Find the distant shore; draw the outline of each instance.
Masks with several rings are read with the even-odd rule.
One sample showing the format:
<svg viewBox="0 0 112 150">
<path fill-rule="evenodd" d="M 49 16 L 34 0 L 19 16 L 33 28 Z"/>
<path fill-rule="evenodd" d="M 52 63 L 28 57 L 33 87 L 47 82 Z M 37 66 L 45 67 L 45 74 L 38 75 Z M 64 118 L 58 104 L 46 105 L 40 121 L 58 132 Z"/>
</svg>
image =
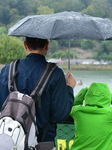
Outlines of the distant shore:
<svg viewBox="0 0 112 150">
<path fill-rule="evenodd" d="M 90 64 L 84 65 L 81 64 L 77 65 L 73 64 L 75 65 L 71 64 L 70 67 L 70 69 L 75 70 L 112 70 L 112 65 L 94 65 Z M 67 70 L 68 68 L 68 64 L 57 64 L 60 68 L 65 69 Z M 5 65 L 0 64 L 0 71 Z"/>
<path fill-rule="evenodd" d="M 83 64 L 75 65 L 71 64 L 70 67 L 70 69 L 75 70 L 112 70 L 112 65 L 91 65 L 93 64 L 81 65 Z M 68 69 L 68 64 L 57 64 L 60 68 L 64 69 Z"/>
</svg>

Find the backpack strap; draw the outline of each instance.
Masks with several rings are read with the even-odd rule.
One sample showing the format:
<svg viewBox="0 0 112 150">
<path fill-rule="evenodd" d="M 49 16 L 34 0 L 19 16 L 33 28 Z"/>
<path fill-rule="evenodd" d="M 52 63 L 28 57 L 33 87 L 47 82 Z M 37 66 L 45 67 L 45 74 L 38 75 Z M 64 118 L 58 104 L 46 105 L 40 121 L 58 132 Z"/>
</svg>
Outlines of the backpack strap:
<svg viewBox="0 0 112 150">
<path fill-rule="evenodd" d="M 44 71 L 38 83 L 32 92 L 30 96 L 36 101 L 38 101 L 39 108 L 41 105 L 41 96 L 46 85 L 48 81 L 49 80 L 52 73 L 57 66 L 55 63 L 48 62 Z"/>
<path fill-rule="evenodd" d="M 52 73 L 57 66 L 55 63 L 48 62 L 44 71 L 43 74 L 42 74 L 40 79 L 38 83 L 30 95 L 36 102 L 38 99 L 38 105 L 41 100 L 41 96 L 46 85 Z M 16 71 L 16 66 L 19 60 L 20 59 L 17 59 L 10 63 L 8 77 L 8 86 L 9 92 L 16 91 L 17 91 L 17 90 L 15 79 L 16 74 L 17 76 L 18 71 Z"/>
<path fill-rule="evenodd" d="M 16 91 L 17 91 L 17 89 L 15 81 L 15 76 L 17 75 L 18 71 L 16 71 L 16 66 L 19 60 L 18 58 L 17 60 L 15 60 L 10 63 L 8 75 L 8 88 L 9 92 Z"/>
</svg>

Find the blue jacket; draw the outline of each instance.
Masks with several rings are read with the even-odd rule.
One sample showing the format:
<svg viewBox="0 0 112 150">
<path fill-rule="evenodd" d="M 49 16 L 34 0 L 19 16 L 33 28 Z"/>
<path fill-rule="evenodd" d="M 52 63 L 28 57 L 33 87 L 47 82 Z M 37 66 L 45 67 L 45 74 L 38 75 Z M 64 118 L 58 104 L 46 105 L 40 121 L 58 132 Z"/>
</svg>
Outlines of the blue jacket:
<svg viewBox="0 0 112 150">
<path fill-rule="evenodd" d="M 49 82 L 44 91 L 41 98 L 41 108 L 38 107 L 38 104 L 36 104 L 37 125 L 39 129 L 38 141 L 41 141 L 42 136 L 45 128 L 48 123 L 48 122 L 50 118 L 49 126 L 48 124 L 46 135 L 44 141 L 54 141 L 54 139 L 56 135 L 56 123 L 60 123 L 64 121 L 69 115 L 73 102 L 74 98 L 73 94 L 73 90 L 71 87 L 67 86 L 66 87 L 66 83 L 63 71 L 59 68 L 57 67 L 54 71 L 49 81 Z M 32 53 L 32 54 L 27 55 L 26 58 L 20 60 L 17 67 L 18 72 L 19 72 L 16 78 L 16 82 L 18 90 L 26 89 L 27 88 L 29 90 L 24 90 L 23 93 L 28 94 L 30 94 L 34 88 L 39 79 L 40 76 L 47 63 L 44 56 L 37 54 Z M 7 82 L 8 80 L 8 74 L 9 64 L 8 64 L 1 70 L 0 79 L 0 110 L 2 106 L 2 105 L 9 93 L 8 88 Z"/>
</svg>

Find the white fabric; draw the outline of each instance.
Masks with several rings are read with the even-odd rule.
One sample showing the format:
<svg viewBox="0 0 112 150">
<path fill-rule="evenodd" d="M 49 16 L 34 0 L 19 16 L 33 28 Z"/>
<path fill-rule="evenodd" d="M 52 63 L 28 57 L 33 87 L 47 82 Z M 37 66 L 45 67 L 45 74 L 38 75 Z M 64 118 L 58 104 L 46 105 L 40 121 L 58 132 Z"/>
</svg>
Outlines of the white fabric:
<svg viewBox="0 0 112 150">
<path fill-rule="evenodd" d="M 34 131 L 36 130 L 35 127 L 34 123 L 32 123 L 29 134 L 28 142 L 28 146 L 31 147 L 35 147 L 36 144 L 37 146 L 37 139 L 35 135 L 36 132 Z"/>
<path fill-rule="evenodd" d="M 17 150 L 24 150 L 24 147 L 25 135 L 24 131 L 20 123 L 16 121 L 15 122 L 12 118 L 8 117 L 7 117 L 0 119 L 0 141 L 4 141 L 0 143 L 1 144 L 0 147 L 2 147 L 2 149 L 0 149 L 1 150 L 5 150 L 6 144 L 9 146 L 10 145 L 7 150 L 9 149 L 12 150 L 12 146 L 11 141 L 12 138 L 13 146 L 16 150 L 17 147 Z M 5 140 L 5 138 L 7 134 L 7 138 Z"/>
</svg>

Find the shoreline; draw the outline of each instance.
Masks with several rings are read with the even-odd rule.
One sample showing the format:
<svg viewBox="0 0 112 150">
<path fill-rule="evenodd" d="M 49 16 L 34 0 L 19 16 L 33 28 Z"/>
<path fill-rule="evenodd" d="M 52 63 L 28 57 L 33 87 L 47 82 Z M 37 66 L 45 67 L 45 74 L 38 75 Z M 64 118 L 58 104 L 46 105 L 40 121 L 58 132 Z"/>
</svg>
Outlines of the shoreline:
<svg viewBox="0 0 112 150">
<path fill-rule="evenodd" d="M 81 65 L 83 64 L 75 65 L 71 64 L 70 67 L 70 69 L 75 70 L 110 70 L 111 72 L 112 68 L 112 65 L 91 65 L 93 64 Z M 57 64 L 58 66 L 59 67 L 63 69 L 68 69 L 68 64 Z"/>
<path fill-rule="evenodd" d="M 94 65 L 90 64 L 84 65 L 80 64 L 76 65 L 72 64 L 70 65 L 70 69 L 75 70 L 108 70 L 112 71 L 112 65 Z M 68 64 L 57 64 L 57 66 L 63 69 L 67 70 L 68 68 Z M 6 65 L 0 64 L 0 70 Z"/>
</svg>

